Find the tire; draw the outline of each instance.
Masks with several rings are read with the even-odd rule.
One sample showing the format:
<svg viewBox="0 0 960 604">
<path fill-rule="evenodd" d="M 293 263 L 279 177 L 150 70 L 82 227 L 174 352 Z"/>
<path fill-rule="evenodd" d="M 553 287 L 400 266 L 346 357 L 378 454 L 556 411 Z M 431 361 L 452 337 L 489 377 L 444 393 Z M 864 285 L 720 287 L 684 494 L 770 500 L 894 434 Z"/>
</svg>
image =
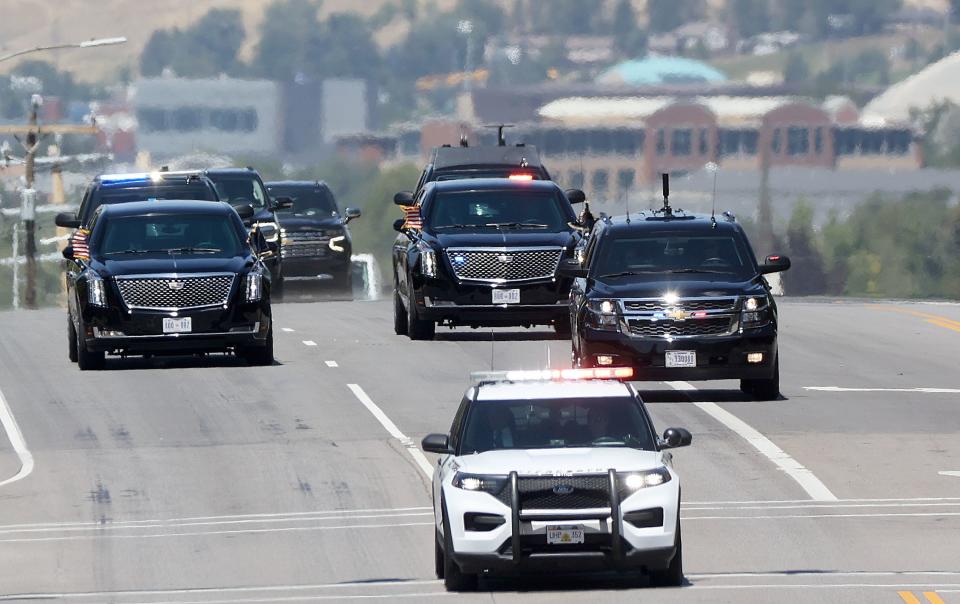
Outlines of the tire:
<svg viewBox="0 0 960 604">
<path fill-rule="evenodd" d="M 443 509 L 444 541 L 443 556 L 443 575 L 444 585 L 447 591 L 455 592 L 474 591 L 478 585 L 478 575 L 470 573 L 463 573 L 451 555 L 453 549 L 450 525 L 445 505 Z"/>
<path fill-rule="evenodd" d="M 81 326 L 80 332 L 76 332 L 77 362 L 78 366 L 81 371 L 96 370 L 102 370 L 105 366 L 105 353 L 89 351 L 86 346 L 80 335 L 83 331 Z"/>
<path fill-rule="evenodd" d="M 272 282 L 271 295 L 271 299 L 275 299 L 279 301 L 283 299 L 285 291 L 285 279 L 281 278 L 276 279 L 278 280 Z"/>
<path fill-rule="evenodd" d="M 443 550 L 440 544 L 440 540 L 441 538 L 439 532 L 435 532 L 435 572 L 437 579 L 444 579 L 445 575 L 445 562 Z"/>
<path fill-rule="evenodd" d="M 408 327 L 406 310 L 404 307 L 398 291 L 395 288 L 394 297 L 394 329 L 396 335 L 407 335 Z"/>
<path fill-rule="evenodd" d="M 779 363 L 779 356 L 775 361 L 773 377 L 768 379 L 749 379 L 741 380 L 741 389 L 744 393 L 749 395 L 758 400 L 769 401 L 778 400 L 780 396 Z"/>
<path fill-rule="evenodd" d="M 406 314 L 407 318 L 407 335 L 412 340 L 432 340 L 435 335 L 435 330 L 436 324 L 432 321 L 419 319 L 417 315 L 415 301 L 411 295 L 410 297 Z"/>
<path fill-rule="evenodd" d="M 650 573 L 651 584 L 658 587 L 677 587 L 682 586 L 684 582 L 684 578 L 682 562 L 682 541 L 680 520 L 678 515 L 676 526 L 675 536 L 676 551 L 667 569 Z"/>
<path fill-rule="evenodd" d="M 70 361 L 74 363 L 78 362 L 78 342 L 76 330 L 68 313 L 68 356 Z"/>
<path fill-rule="evenodd" d="M 252 347 L 245 349 L 242 355 L 248 364 L 255 366 L 269 366 L 273 364 L 274 360 L 273 329 L 271 324 L 268 332 L 265 345 Z"/>
</svg>

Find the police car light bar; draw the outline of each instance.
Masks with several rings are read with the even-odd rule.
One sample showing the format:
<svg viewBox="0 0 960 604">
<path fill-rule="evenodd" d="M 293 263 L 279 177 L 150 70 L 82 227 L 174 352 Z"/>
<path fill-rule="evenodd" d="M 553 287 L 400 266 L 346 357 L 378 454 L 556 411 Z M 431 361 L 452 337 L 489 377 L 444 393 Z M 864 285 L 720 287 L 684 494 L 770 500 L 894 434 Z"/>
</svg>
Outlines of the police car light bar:
<svg viewBox="0 0 960 604">
<path fill-rule="evenodd" d="M 632 367 L 609 367 L 605 368 L 554 369 L 536 370 L 483 371 L 471 373 L 471 378 L 474 382 L 491 381 L 508 381 L 512 382 L 523 381 L 587 380 L 592 379 L 628 379 L 633 377 L 634 371 Z"/>
<path fill-rule="evenodd" d="M 524 181 L 533 181 L 533 174 L 510 174 L 508 178 L 511 180 Z"/>
</svg>

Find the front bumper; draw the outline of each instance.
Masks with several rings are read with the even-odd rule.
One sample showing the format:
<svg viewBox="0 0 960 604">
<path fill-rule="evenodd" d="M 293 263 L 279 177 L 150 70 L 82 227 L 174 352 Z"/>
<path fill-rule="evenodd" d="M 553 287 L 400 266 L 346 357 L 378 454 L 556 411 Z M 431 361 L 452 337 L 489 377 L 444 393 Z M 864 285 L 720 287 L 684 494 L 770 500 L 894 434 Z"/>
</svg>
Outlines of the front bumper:
<svg viewBox="0 0 960 604">
<path fill-rule="evenodd" d="M 667 568 L 676 552 L 676 530 L 679 507 L 679 480 L 673 480 L 660 486 L 646 488 L 620 500 L 616 494 L 615 478 L 611 477 L 610 508 L 588 510 L 540 510 L 528 513 L 519 508 L 518 497 L 512 497 L 509 507 L 488 493 L 462 491 L 450 485 L 447 492 L 455 491 L 457 495 L 445 498 L 453 548 L 452 557 L 465 572 L 497 571 L 502 572 L 533 572 L 565 569 L 569 571 L 628 570 L 656 571 Z M 584 529 L 584 543 L 573 545 L 547 544 L 545 528 L 549 525 L 577 525 Z M 468 512 L 503 516 L 505 522 L 495 529 L 487 531 L 466 530 L 465 516 Z M 656 526 L 638 527 L 623 519 L 629 513 L 655 510 L 661 515 Z M 506 488 L 514 488 L 516 472 Z"/>
<path fill-rule="evenodd" d="M 88 351 L 129 354 L 172 354 L 225 351 L 238 348 L 265 345 L 271 326 L 271 317 L 268 304 L 248 303 L 226 309 L 218 308 L 174 312 L 154 311 L 140 311 L 126 312 L 116 308 L 97 308 L 88 306 L 84 313 L 83 324 L 83 337 Z M 190 317 L 192 325 L 191 333 L 163 334 L 163 318 L 179 318 Z"/>
<path fill-rule="evenodd" d="M 313 257 L 288 257 L 283 259 L 283 274 L 285 279 L 296 279 L 319 278 L 323 276 L 341 275 L 353 269 L 349 253 L 338 254 L 331 253 L 323 256 Z"/>
<path fill-rule="evenodd" d="M 489 326 L 524 326 L 542 324 L 551 324 L 557 321 L 567 322 L 569 286 L 568 280 L 549 280 L 517 284 L 507 283 L 494 285 L 474 283 L 461 283 L 435 279 L 418 278 L 414 284 L 414 300 L 419 318 L 454 325 Z M 516 304 L 492 304 L 492 289 L 519 289 L 520 302 Z"/>
<path fill-rule="evenodd" d="M 682 337 L 673 339 L 636 337 L 617 331 L 601 330 L 586 326 L 580 328 L 580 353 L 581 363 L 587 366 L 597 366 L 597 355 L 613 356 L 613 366 L 633 366 L 637 380 L 711 380 L 734 379 L 770 379 L 774 375 L 777 352 L 777 331 L 773 322 L 763 327 L 725 336 Z M 666 350 L 696 351 L 696 367 L 683 368 L 666 366 Z M 754 364 L 747 362 L 747 354 L 757 352 L 763 353 L 763 362 Z"/>
</svg>

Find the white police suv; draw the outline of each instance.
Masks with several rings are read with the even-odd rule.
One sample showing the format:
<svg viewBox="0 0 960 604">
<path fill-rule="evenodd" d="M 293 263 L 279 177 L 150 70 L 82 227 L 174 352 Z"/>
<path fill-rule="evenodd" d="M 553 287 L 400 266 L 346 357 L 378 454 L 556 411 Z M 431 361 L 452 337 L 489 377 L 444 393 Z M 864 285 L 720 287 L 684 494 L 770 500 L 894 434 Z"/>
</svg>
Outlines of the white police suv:
<svg viewBox="0 0 960 604">
<path fill-rule="evenodd" d="M 630 385 L 617 380 L 632 378 L 632 367 L 557 370 L 492 372 L 473 375 L 477 383 L 466 392 L 448 434 L 430 434 L 421 441 L 425 451 L 441 454 L 433 481 L 436 534 L 436 572 L 449 590 L 471 590 L 482 573 L 517 573 L 527 571 L 629 570 L 647 572 L 655 585 L 680 585 L 683 580 L 679 510 L 681 481 L 671 466 L 671 453 L 664 450 L 691 444 L 690 432 L 674 427 L 658 437 L 642 400 Z"/>
</svg>

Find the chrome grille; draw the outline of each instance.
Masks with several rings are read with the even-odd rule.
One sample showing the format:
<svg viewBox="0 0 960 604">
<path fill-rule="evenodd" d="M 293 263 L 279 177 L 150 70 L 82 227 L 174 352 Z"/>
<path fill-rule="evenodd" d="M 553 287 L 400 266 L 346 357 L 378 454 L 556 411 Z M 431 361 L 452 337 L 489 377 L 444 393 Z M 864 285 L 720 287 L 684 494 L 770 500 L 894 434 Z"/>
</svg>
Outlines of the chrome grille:
<svg viewBox="0 0 960 604">
<path fill-rule="evenodd" d="M 220 306 L 227 305 L 235 276 L 231 274 L 216 274 L 218 275 L 183 277 L 176 276 L 166 277 L 116 277 L 116 283 L 124 304 L 130 309 L 173 310 Z"/>
<path fill-rule="evenodd" d="M 521 248 L 499 249 L 454 249 L 446 249 L 446 256 L 457 278 L 461 280 L 495 282 L 522 281 L 553 278 L 563 252 L 563 248 Z"/>
<path fill-rule="evenodd" d="M 623 304 L 625 312 L 663 312 L 673 309 L 688 311 L 723 311 L 732 312 L 736 310 L 737 298 L 717 298 L 703 299 L 691 298 L 680 300 L 677 304 L 670 305 L 661 300 L 652 299 L 642 300 L 624 300 Z"/>
<path fill-rule="evenodd" d="M 646 318 L 628 320 L 631 335 L 643 337 L 673 337 L 723 335 L 732 332 L 735 327 L 735 318 L 728 316 L 691 319 L 680 321 Z"/>
<path fill-rule="evenodd" d="M 286 232 L 283 238 L 283 243 L 281 252 L 282 258 L 296 258 L 326 256 L 329 250 L 329 242 L 330 238 L 325 231 L 302 231 L 298 232 Z"/>
</svg>

